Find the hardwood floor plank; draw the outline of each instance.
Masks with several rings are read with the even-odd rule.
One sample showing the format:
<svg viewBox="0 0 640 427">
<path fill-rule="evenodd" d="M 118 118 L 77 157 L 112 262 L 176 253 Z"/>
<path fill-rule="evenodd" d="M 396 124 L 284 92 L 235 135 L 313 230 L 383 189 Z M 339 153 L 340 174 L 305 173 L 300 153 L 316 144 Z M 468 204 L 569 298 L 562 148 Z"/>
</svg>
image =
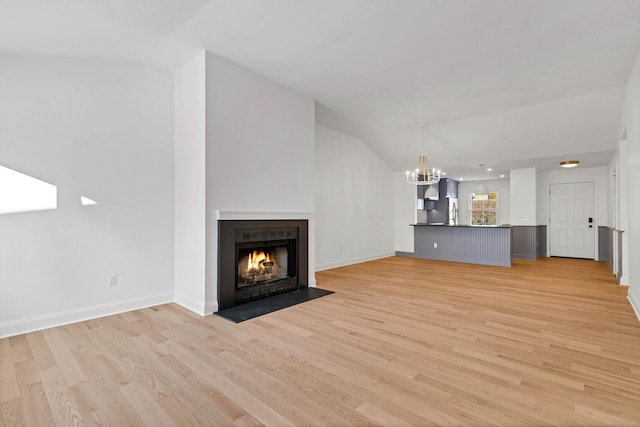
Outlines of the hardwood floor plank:
<svg viewBox="0 0 640 427">
<path fill-rule="evenodd" d="M 92 334 L 102 345 L 102 349 L 92 349 L 97 354 L 103 354 L 107 352 L 117 357 L 123 356 L 129 354 L 129 348 L 127 345 L 127 341 L 122 337 L 125 335 L 118 327 L 118 321 L 115 320 L 115 316 L 110 316 L 105 318 L 97 319 L 98 327 L 92 329 Z"/>
<path fill-rule="evenodd" d="M 21 427 L 27 425 L 24 417 L 22 404 L 20 398 L 16 398 L 8 401 L 0 402 L 0 426 L 12 426 Z"/>
<path fill-rule="evenodd" d="M 62 426 L 77 426 L 84 425 L 83 418 L 79 410 L 75 398 L 69 389 L 58 366 L 54 366 L 49 368 L 39 371 L 40 378 L 56 424 Z"/>
<path fill-rule="evenodd" d="M 626 288 L 618 286 L 605 263 L 567 259 L 515 260 L 512 268 L 484 266 L 397 257 L 392 257 L 316 273 L 318 286 L 336 293 L 235 325 L 217 316 L 200 317 L 175 304 L 167 304 L 0 340 L 0 425 L 47 425 L 231 425 L 235 426 L 328 425 L 564 426 L 640 425 L 640 324 L 626 298 Z"/>
<path fill-rule="evenodd" d="M 210 376 L 215 384 L 215 388 L 231 400 L 237 406 L 242 408 L 249 414 L 267 426 L 284 425 L 291 426 L 295 425 L 286 419 L 283 415 L 278 413 L 267 405 L 252 395 L 246 390 L 227 377 L 226 374 L 220 374 L 212 369 L 207 369 L 207 375 Z M 198 374 L 194 374 L 196 377 Z"/>
<path fill-rule="evenodd" d="M 237 359 L 264 372 L 309 398 L 326 408 L 330 408 L 335 414 L 345 420 L 345 424 L 364 425 L 368 424 L 365 419 L 352 411 L 361 404 L 362 400 L 356 398 L 345 390 L 330 384 L 326 381 L 327 373 L 318 369 L 306 360 L 301 360 L 293 364 L 285 362 L 280 358 L 258 348 L 240 343 L 237 348 L 229 347 L 228 352 L 233 353 Z M 237 368 L 241 367 L 236 363 Z"/>
<path fill-rule="evenodd" d="M 12 357 L 10 351 L 6 353 L 6 355 L 0 358 L 0 402 L 7 402 L 20 397 L 19 388 L 15 369 Z"/>
<path fill-rule="evenodd" d="M 62 337 L 60 330 L 54 328 L 43 331 L 44 338 L 49 347 L 58 368 L 62 374 L 65 381 L 69 387 L 87 380 L 77 363 L 69 348 Z"/>
<path fill-rule="evenodd" d="M 27 343 L 23 345 L 13 346 L 11 348 L 12 357 L 14 364 L 33 359 L 33 357 L 30 346 Z"/>
<path fill-rule="evenodd" d="M 247 394 L 277 413 L 293 425 L 308 425 L 316 423 L 323 424 L 327 424 L 326 419 L 313 417 L 319 415 L 315 410 L 314 406 L 305 407 L 296 404 L 296 399 L 288 400 L 282 395 L 286 395 L 282 388 L 278 387 L 276 382 L 267 387 L 255 382 L 251 377 L 242 372 L 232 369 L 225 375 L 235 386 L 239 387 Z M 253 416 L 259 419 L 255 414 Z"/>
<path fill-rule="evenodd" d="M 56 362 L 45 340 L 42 332 L 33 332 L 26 335 L 30 347 L 37 367 L 40 370 L 46 369 L 53 366 L 56 366 Z"/>
<path fill-rule="evenodd" d="M 84 416 L 85 423 L 89 427 L 98 427 L 115 426 L 108 414 L 104 410 L 100 409 Z"/>
<path fill-rule="evenodd" d="M 412 426 L 408 423 L 406 421 L 392 415 L 379 407 L 373 405 L 365 401 L 355 409 L 374 424 L 379 425 L 400 426 Z"/>
<path fill-rule="evenodd" d="M 89 383 L 94 391 L 99 395 L 103 409 L 96 410 L 91 415 L 95 422 L 103 423 L 103 415 L 109 416 L 111 425 L 144 425 L 144 423 L 126 400 L 118 388 L 123 384 L 117 379 L 113 377 L 109 366 L 110 362 L 104 355 L 100 355 L 94 358 L 79 358 L 78 362 L 86 376 Z"/>
<path fill-rule="evenodd" d="M 54 425 L 54 420 L 50 405 L 43 387 L 42 383 L 38 382 L 37 383 L 29 384 L 20 388 L 21 404 L 22 402 L 24 416 L 27 426 L 50 426 Z"/>
<path fill-rule="evenodd" d="M 12 356 L 10 339 L 14 337 L 11 337 L 11 338 L 0 340 L 0 358 L 8 358 Z"/>
<path fill-rule="evenodd" d="M 22 334 L 21 335 L 13 336 L 8 339 L 10 347 L 17 347 L 19 346 L 28 345 L 28 341 L 27 340 L 26 335 Z M 2 346 L 1 344 L 0 347 Z"/>
<path fill-rule="evenodd" d="M 73 395 L 79 411 L 83 416 L 86 419 L 85 415 L 89 414 L 103 408 L 104 404 L 99 394 L 88 381 L 84 381 L 69 388 Z"/>
<path fill-rule="evenodd" d="M 228 424 L 248 414 L 244 409 L 216 387 L 215 381 L 203 371 L 199 371 L 201 375 L 193 374 L 187 378 L 191 385 L 208 399 L 209 403 L 201 408 L 193 412 L 201 415 L 197 419 L 211 419 L 216 421 L 214 425 L 223 424 Z"/>
<path fill-rule="evenodd" d="M 157 403 L 171 419 L 171 424 L 178 426 L 194 426 L 199 424 L 198 418 L 194 415 L 194 411 L 192 411 L 183 405 L 173 396 L 168 396 L 158 400 Z"/>
<path fill-rule="evenodd" d="M 228 418 L 214 407 L 213 405 L 208 404 L 203 407 L 193 412 L 193 415 L 196 420 L 198 425 L 209 426 L 219 426 L 230 425 L 234 422 Z M 264 424 L 258 423 L 256 420 L 256 425 L 262 425 Z M 241 416 L 239 416 L 233 419 L 240 419 Z"/>
<path fill-rule="evenodd" d="M 27 361 L 20 362 L 14 365 L 15 373 L 17 382 L 19 387 L 22 387 L 31 384 L 36 383 L 40 381 L 37 369 L 34 360 L 25 360 Z"/>
<path fill-rule="evenodd" d="M 137 413 L 147 426 L 163 426 L 172 424 L 171 418 L 157 402 L 155 394 L 150 391 L 148 387 L 137 382 L 131 382 L 119 387 L 120 391 L 130 405 Z"/>
<path fill-rule="evenodd" d="M 257 420 L 253 417 L 249 415 L 246 415 L 234 420 L 233 425 L 235 427 L 249 427 L 260 426 L 264 425 Z"/>
<path fill-rule="evenodd" d="M 191 410 L 197 409 L 207 404 L 206 398 L 202 396 L 190 387 L 189 383 L 170 367 L 163 363 L 160 359 L 153 357 L 151 353 L 147 353 L 140 348 L 140 352 L 135 352 L 123 360 L 131 361 L 137 376 L 137 381 L 147 386 L 154 394 L 158 394 L 159 398 L 166 396 L 173 395 L 184 405 Z"/>
</svg>

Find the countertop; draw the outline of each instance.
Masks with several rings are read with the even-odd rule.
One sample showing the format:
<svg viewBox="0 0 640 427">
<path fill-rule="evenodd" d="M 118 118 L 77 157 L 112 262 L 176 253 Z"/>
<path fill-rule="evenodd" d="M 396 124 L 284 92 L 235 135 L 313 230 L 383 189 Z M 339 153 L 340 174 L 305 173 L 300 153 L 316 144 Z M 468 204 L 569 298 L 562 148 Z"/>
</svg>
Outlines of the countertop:
<svg viewBox="0 0 640 427">
<path fill-rule="evenodd" d="M 451 227 L 460 228 L 464 227 L 471 228 L 510 228 L 510 225 L 472 225 L 453 225 L 438 223 L 419 223 L 415 224 L 410 224 L 410 226 L 422 226 L 445 227 Z"/>
</svg>

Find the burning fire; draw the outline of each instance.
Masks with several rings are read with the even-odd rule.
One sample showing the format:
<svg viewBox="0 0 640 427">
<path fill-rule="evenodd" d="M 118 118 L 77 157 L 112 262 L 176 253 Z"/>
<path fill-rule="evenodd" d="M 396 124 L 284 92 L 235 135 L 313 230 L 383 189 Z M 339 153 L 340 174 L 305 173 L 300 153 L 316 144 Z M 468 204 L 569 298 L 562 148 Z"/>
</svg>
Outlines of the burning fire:
<svg viewBox="0 0 640 427">
<path fill-rule="evenodd" d="M 275 280 L 284 277 L 279 277 L 279 256 L 277 250 L 269 248 L 261 249 L 257 248 L 252 250 L 250 249 L 242 253 L 238 263 L 238 286 L 252 285 L 257 283 Z"/>
<path fill-rule="evenodd" d="M 253 253 L 249 254 L 247 266 L 247 271 L 250 273 L 260 273 L 265 271 L 265 267 L 274 265 L 270 253 L 265 253 L 264 251 L 260 251 L 254 250 Z"/>
</svg>

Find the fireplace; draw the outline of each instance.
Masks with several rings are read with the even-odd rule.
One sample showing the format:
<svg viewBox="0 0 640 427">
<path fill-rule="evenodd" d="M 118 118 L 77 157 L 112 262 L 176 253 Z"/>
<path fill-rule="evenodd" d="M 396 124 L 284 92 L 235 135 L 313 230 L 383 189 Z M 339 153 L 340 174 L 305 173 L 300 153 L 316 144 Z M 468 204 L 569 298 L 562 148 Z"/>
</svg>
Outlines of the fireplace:
<svg viewBox="0 0 640 427">
<path fill-rule="evenodd" d="M 307 220 L 219 220 L 219 228 L 218 301 L 220 310 L 280 293 L 294 291 L 308 286 L 308 229 Z"/>
</svg>

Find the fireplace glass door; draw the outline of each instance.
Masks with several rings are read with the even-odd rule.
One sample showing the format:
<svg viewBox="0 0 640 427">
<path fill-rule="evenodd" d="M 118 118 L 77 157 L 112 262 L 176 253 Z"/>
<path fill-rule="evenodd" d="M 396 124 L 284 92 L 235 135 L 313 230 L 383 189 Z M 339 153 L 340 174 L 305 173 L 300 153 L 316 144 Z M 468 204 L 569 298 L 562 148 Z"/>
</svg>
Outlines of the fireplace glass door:
<svg viewBox="0 0 640 427">
<path fill-rule="evenodd" d="M 218 281 L 218 301 L 220 310 L 229 308 L 273 295 L 308 288 L 308 220 L 219 220 Z"/>
<path fill-rule="evenodd" d="M 266 242 L 258 246 L 254 243 L 242 245 L 238 248 L 238 253 L 237 276 L 236 282 L 237 288 L 242 288 L 259 284 L 267 284 L 292 277 L 292 272 L 289 263 L 289 246 L 291 246 L 290 241 L 275 241 L 273 242 Z"/>
</svg>

